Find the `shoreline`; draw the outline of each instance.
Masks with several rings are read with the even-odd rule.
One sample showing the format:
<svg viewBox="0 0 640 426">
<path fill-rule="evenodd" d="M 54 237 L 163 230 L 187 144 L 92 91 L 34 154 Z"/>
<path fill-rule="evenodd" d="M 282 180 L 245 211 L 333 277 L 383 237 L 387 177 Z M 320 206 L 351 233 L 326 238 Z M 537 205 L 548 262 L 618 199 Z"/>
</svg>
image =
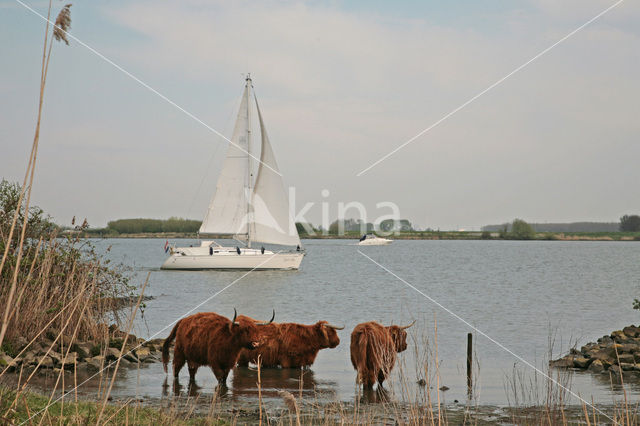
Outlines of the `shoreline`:
<svg viewBox="0 0 640 426">
<path fill-rule="evenodd" d="M 501 238 L 498 233 L 469 232 L 456 231 L 410 232 L 394 235 L 384 236 L 394 240 L 472 240 L 495 241 L 604 241 L 627 242 L 640 242 L 640 233 L 615 233 L 611 232 L 595 233 L 537 233 L 535 238 L 528 240 L 512 238 Z M 157 233 L 113 234 L 95 234 L 86 232 L 79 236 L 82 238 L 117 239 L 198 239 L 198 235 L 194 233 L 181 233 L 177 232 Z M 301 235 L 300 239 L 324 239 L 357 240 L 362 236 L 358 233 L 341 235 Z M 229 239 L 228 235 L 213 235 L 205 239 Z"/>
</svg>

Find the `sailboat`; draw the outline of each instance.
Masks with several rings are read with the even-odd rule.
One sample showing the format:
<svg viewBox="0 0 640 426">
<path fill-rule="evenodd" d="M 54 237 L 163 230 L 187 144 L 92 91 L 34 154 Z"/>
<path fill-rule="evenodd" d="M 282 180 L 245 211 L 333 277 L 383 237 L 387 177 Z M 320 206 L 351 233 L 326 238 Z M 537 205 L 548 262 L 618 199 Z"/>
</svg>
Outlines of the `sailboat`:
<svg viewBox="0 0 640 426">
<path fill-rule="evenodd" d="M 212 240 L 203 240 L 198 247 L 171 247 L 171 254 L 162 265 L 161 269 L 226 269 L 249 270 L 281 270 L 298 269 L 305 254 L 290 210 L 284 186 L 264 124 L 249 74 L 246 81 L 231 141 L 215 191 L 199 231 L 199 236 L 209 234 L 229 236 L 240 243 L 235 246 L 223 246 Z M 261 137 L 261 149 L 258 169 L 255 181 L 253 174 L 253 161 L 258 159 L 252 155 L 252 144 L 251 107 L 254 101 L 257 112 Z M 295 250 L 268 250 L 259 244 L 270 244 L 293 247 Z"/>
</svg>

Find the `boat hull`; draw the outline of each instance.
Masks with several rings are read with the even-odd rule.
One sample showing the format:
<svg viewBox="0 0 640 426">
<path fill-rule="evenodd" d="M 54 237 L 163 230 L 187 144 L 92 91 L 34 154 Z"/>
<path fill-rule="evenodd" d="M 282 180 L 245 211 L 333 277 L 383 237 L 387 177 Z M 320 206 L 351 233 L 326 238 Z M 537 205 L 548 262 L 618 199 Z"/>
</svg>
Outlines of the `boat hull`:
<svg viewBox="0 0 640 426">
<path fill-rule="evenodd" d="M 304 256 L 304 252 L 296 252 L 294 253 L 276 253 L 231 255 L 223 254 L 206 255 L 194 254 L 190 255 L 177 253 L 171 255 L 163 264 L 161 269 L 168 270 L 202 270 L 206 269 L 223 270 L 298 270 Z"/>
<path fill-rule="evenodd" d="M 381 238 L 377 238 L 375 239 L 369 239 L 359 242 L 358 245 L 363 246 L 373 246 L 386 245 L 391 244 L 393 240 L 385 239 Z"/>
</svg>

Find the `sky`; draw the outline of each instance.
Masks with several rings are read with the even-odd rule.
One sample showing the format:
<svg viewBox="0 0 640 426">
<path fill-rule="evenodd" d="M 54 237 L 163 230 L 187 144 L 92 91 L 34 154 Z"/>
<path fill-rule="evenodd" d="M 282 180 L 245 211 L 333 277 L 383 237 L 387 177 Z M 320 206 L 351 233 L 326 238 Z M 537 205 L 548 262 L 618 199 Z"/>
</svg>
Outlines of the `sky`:
<svg viewBox="0 0 640 426">
<path fill-rule="evenodd" d="M 375 205 L 392 201 L 414 225 L 436 229 L 477 229 L 483 225 L 521 218 L 531 222 L 616 221 L 624 214 L 640 213 L 640 142 L 640 26 L 640 3 L 625 0 L 365 173 L 357 174 L 521 66 L 615 3 L 610 0 L 584 0 L 349 1 L 312 2 L 276 0 L 238 2 L 190 0 L 160 2 L 107 0 L 74 2 L 70 33 L 211 127 L 230 137 L 247 71 L 251 73 L 265 123 L 286 185 L 296 188 L 296 209 L 313 202 L 304 218 L 320 224 L 324 202 L 335 219 L 338 203 L 359 202 L 366 206 L 369 221 L 390 212 Z M 179 216 L 201 220 L 214 190 L 228 142 L 73 39 L 69 46 L 54 44 L 46 88 L 33 200 L 63 226 L 75 215 L 97 228 L 116 218 Z M 14 0 L 0 1 L 0 178 L 22 182 L 36 122 L 44 21 Z M 44 15 L 49 2 L 22 0 Z M 55 0 L 55 13 L 65 4 Z"/>
</svg>

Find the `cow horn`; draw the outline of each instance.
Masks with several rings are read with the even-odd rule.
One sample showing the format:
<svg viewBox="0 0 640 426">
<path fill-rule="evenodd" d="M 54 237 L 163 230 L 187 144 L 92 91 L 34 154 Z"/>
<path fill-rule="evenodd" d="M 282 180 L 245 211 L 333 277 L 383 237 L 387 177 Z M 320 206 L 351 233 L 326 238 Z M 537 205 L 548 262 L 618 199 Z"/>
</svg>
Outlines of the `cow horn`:
<svg viewBox="0 0 640 426">
<path fill-rule="evenodd" d="M 398 327 L 403 330 L 409 328 L 415 324 L 416 322 L 416 321 L 415 319 L 412 323 L 406 326 Z"/>
<path fill-rule="evenodd" d="M 340 327 L 327 323 L 323 325 L 325 326 L 336 330 L 342 330 L 346 327 L 344 326 Z"/>
<path fill-rule="evenodd" d="M 272 317 L 269 322 L 258 323 L 255 325 L 267 325 L 272 323 L 275 318 L 275 309 L 273 309 L 273 312 Z"/>
<path fill-rule="evenodd" d="M 236 308 L 234 308 L 234 316 L 232 320 L 232 323 L 236 323 L 237 313 Z"/>
</svg>

